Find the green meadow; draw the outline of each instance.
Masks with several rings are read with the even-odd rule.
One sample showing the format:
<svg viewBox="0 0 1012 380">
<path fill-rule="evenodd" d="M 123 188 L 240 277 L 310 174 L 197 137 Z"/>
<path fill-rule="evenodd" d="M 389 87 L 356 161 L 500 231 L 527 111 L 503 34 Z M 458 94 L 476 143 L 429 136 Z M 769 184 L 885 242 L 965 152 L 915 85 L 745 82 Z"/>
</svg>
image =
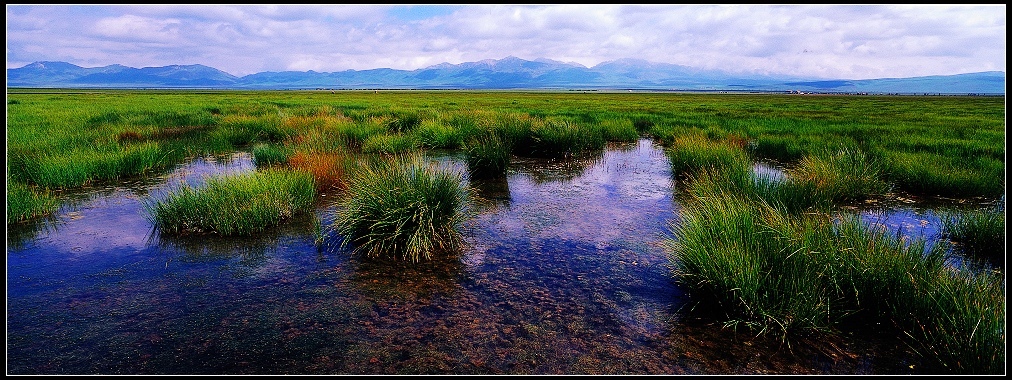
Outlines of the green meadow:
<svg viewBox="0 0 1012 380">
<path fill-rule="evenodd" d="M 56 213 L 61 192 L 160 173 L 196 156 L 243 151 L 250 153 L 257 168 L 252 174 L 213 178 L 200 188 L 183 187 L 163 198 L 147 200 L 150 221 L 164 234 L 253 235 L 308 209 L 322 195 L 332 194 L 342 200 L 332 225 L 322 227 L 346 237 L 341 243 L 364 258 L 390 258 L 416 262 L 459 250 L 471 195 L 462 173 L 442 172 L 418 159 L 431 149 L 463 151 L 470 177 L 504 177 L 513 157 L 534 157 L 561 160 L 604 149 L 607 143 L 650 138 L 665 148 L 683 208 L 665 240 L 675 280 L 683 284 L 726 325 L 790 338 L 835 333 L 872 321 L 895 325 L 898 337 L 954 374 L 1004 373 L 1005 322 L 1004 269 L 951 268 L 945 263 L 951 245 L 962 252 L 992 256 L 1004 251 L 1005 97 L 480 91 L 247 91 L 7 90 L 7 225 Z M 950 243 L 929 245 L 868 227 L 842 207 L 898 196 L 999 202 L 1000 210 L 947 214 L 944 234 Z M 752 165 L 761 160 L 784 168 L 784 180 L 752 173 Z"/>
</svg>

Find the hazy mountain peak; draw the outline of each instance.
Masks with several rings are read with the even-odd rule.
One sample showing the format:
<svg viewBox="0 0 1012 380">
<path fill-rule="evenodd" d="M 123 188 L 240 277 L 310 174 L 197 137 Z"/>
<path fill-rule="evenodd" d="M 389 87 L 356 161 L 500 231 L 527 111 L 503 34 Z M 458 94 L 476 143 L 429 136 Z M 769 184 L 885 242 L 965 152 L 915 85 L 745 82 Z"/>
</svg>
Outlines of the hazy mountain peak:
<svg viewBox="0 0 1012 380">
<path fill-rule="evenodd" d="M 556 65 L 562 65 L 583 68 L 587 68 L 587 67 L 577 62 L 565 62 L 551 59 L 542 57 L 534 59 L 534 62 L 544 63 Z"/>
<path fill-rule="evenodd" d="M 627 58 L 604 62 L 589 68 L 574 62 L 565 63 L 542 57 L 532 61 L 512 56 L 453 64 L 445 62 L 417 70 L 374 69 L 333 72 L 300 71 L 264 72 L 238 77 L 212 67 L 199 64 L 136 68 L 115 64 L 102 67 L 86 68 L 65 62 L 40 61 L 6 71 L 8 88 L 19 87 L 104 87 L 294 89 L 321 88 L 501 89 L 512 88 L 547 89 L 636 89 L 670 91 L 788 91 L 892 93 L 1005 94 L 1005 73 L 1001 71 L 901 78 L 886 78 L 861 80 L 807 79 L 784 74 L 758 75 L 726 72 L 665 63 L 657 63 L 638 58 Z"/>
<path fill-rule="evenodd" d="M 443 62 L 441 63 L 423 68 L 423 70 L 438 69 L 445 69 L 454 67 L 455 65 L 451 64 L 447 62 Z"/>
</svg>

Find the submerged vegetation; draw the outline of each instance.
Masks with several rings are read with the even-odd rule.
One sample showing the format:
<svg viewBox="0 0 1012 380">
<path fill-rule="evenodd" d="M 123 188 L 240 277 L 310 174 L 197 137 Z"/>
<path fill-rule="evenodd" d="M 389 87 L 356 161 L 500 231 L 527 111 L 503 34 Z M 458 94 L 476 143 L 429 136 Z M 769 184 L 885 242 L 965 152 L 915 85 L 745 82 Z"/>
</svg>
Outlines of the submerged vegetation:
<svg viewBox="0 0 1012 380">
<path fill-rule="evenodd" d="M 8 93 L 7 224 L 17 223 L 51 214 L 60 207 L 55 192 L 156 173 L 197 155 L 250 151 L 257 169 L 249 174 L 210 178 L 200 187 L 182 186 L 162 199 L 146 202 L 151 221 L 164 234 L 208 233 L 248 236 L 311 208 L 317 196 L 333 191 L 340 200 L 332 225 L 317 228 L 316 240 L 324 239 L 323 227 L 331 228 L 357 256 L 417 262 L 457 251 L 463 243 L 462 227 L 469 212 L 471 191 L 463 174 L 442 170 L 425 161 L 426 149 L 463 150 L 470 177 L 503 178 L 514 157 L 536 157 L 559 161 L 602 149 L 609 142 L 651 138 L 665 147 L 684 207 L 667 243 L 677 278 L 703 300 L 713 300 L 727 324 L 785 336 L 834 333 L 843 327 L 873 321 L 895 325 L 918 351 L 955 373 L 1002 373 L 1004 369 L 1004 277 L 1000 270 L 953 269 L 946 262 L 949 245 L 907 240 L 867 225 L 838 207 L 901 192 L 925 196 L 996 199 L 1005 193 L 1005 97 L 727 95 L 662 93 L 627 94 L 619 93 L 428 92 L 410 91 L 371 92 L 114 91 L 35 93 L 29 90 Z M 944 233 L 959 250 L 990 256 L 1004 255 L 1004 209 L 952 215 L 945 220 Z M 784 168 L 784 176 L 754 173 L 753 164 L 763 159 Z"/>
</svg>

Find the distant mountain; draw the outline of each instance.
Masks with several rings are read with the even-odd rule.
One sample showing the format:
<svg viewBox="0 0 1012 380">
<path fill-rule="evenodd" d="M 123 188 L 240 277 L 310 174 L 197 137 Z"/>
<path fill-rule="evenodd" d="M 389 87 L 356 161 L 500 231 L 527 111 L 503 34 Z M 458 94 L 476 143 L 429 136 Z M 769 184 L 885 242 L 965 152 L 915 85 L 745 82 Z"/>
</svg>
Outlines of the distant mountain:
<svg viewBox="0 0 1012 380">
<path fill-rule="evenodd" d="M 311 89 L 356 89 L 371 88 L 416 89 L 620 89 L 691 91 L 777 91 L 874 93 L 1005 94 L 1005 73 L 998 71 L 941 76 L 858 80 L 809 78 L 785 75 L 739 74 L 672 64 L 651 62 L 641 59 L 621 59 L 602 63 L 589 68 L 578 63 L 539 58 L 532 61 L 510 56 L 497 60 L 490 59 L 457 64 L 443 63 L 415 70 L 398 70 L 386 68 L 332 72 L 298 71 L 264 72 L 238 77 L 205 65 L 176 65 L 157 67 L 134 68 L 121 65 L 87 68 L 64 62 L 42 61 L 7 70 L 7 87 L 132 88 Z"/>
<path fill-rule="evenodd" d="M 7 70 L 7 87 L 219 87 L 227 87 L 236 83 L 237 77 L 217 69 L 202 65 L 174 65 L 159 67 L 134 68 L 121 65 L 112 65 L 95 68 L 85 68 L 64 62 L 36 62 L 20 68 Z"/>
</svg>

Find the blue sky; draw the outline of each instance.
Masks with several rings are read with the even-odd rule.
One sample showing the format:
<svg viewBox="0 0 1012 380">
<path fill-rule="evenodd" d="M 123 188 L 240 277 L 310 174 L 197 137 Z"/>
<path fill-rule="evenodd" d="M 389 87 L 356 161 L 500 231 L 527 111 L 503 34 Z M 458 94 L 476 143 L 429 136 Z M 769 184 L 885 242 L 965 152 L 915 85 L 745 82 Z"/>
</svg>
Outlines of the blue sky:
<svg viewBox="0 0 1012 380">
<path fill-rule="evenodd" d="M 546 58 L 588 66 L 625 57 L 740 73 L 790 74 L 822 78 L 857 79 L 943 75 L 985 71 L 1005 71 L 1006 41 L 1005 4 L 953 5 L 417 5 L 28 5 L 7 4 L 7 68 L 20 67 L 35 61 L 64 61 L 88 68 L 120 63 L 133 68 L 177 64 L 203 64 L 240 76 L 264 71 L 311 70 L 326 72 L 380 68 L 413 70 L 445 62 L 458 63 L 515 56 L 526 59 Z"/>
</svg>

